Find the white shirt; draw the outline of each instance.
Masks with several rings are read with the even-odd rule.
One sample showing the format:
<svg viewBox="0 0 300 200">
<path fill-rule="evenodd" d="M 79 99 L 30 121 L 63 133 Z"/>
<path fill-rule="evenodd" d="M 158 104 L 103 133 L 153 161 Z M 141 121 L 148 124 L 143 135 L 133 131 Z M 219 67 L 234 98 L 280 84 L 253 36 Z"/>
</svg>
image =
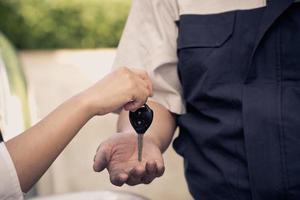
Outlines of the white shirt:
<svg viewBox="0 0 300 200">
<path fill-rule="evenodd" d="M 214 14 L 236 10 L 247 10 L 266 7 L 268 0 L 236 0 L 232 1 L 224 0 L 139 0 L 134 0 L 131 9 L 117 52 L 116 58 L 113 66 L 113 70 L 119 67 L 139 68 L 147 71 L 152 81 L 154 93 L 153 99 L 163 105 L 172 112 L 177 114 L 181 114 L 185 112 L 185 103 L 182 94 L 182 90 L 177 71 L 177 65 L 178 61 L 177 54 L 177 47 L 178 29 L 175 22 L 179 20 L 180 16 L 190 14 L 202 15 L 209 14 Z M 300 2 L 300 0 L 295 0 L 295 2 Z"/>
<path fill-rule="evenodd" d="M 12 160 L 6 147 L 4 143 L 0 143 L 0 200 L 22 200 L 24 199 L 23 195 L 15 168 Z"/>
<path fill-rule="evenodd" d="M 116 58 L 113 67 L 113 69 L 120 67 L 138 68 L 146 70 L 152 80 L 154 92 L 153 99 L 163 105 L 171 111 L 178 114 L 184 112 L 184 108 L 181 93 L 182 89 L 178 79 L 177 70 L 176 72 L 177 61 L 176 48 L 177 28 L 175 22 L 178 18 L 178 8 L 175 0 L 134 0 L 132 6 L 117 52 Z"/>
<path fill-rule="evenodd" d="M 120 67 L 139 68 L 147 71 L 152 81 L 154 93 L 153 99 L 164 106 L 173 113 L 180 114 L 185 113 L 185 104 L 182 93 L 182 90 L 177 71 L 177 65 L 178 61 L 177 54 L 177 45 L 178 29 L 175 22 L 179 20 L 180 16 L 188 14 L 213 14 L 235 10 L 245 10 L 258 8 L 266 6 L 268 0 L 236 0 L 232 1 L 224 0 L 208 0 L 204 1 L 194 0 L 133 0 L 132 6 L 118 49 L 113 69 Z"/>
</svg>

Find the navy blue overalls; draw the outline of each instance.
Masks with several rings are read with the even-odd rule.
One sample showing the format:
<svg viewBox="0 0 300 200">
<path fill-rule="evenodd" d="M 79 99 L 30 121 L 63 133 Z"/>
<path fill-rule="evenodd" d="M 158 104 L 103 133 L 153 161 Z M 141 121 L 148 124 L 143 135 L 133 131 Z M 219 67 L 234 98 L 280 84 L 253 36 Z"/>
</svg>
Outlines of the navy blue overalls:
<svg viewBox="0 0 300 200">
<path fill-rule="evenodd" d="M 180 133 L 174 144 L 175 150 L 184 157 L 185 173 L 190 192 L 195 199 L 206 200 L 300 200 L 300 3 L 295 3 L 291 0 L 270 0 L 267 7 L 250 10 L 240 10 L 208 15 L 182 15 L 178 23 L 179 30 L 178 43 L 178 72 L 183 89 L 187 112 L 177 117 Z"/>
</svg>

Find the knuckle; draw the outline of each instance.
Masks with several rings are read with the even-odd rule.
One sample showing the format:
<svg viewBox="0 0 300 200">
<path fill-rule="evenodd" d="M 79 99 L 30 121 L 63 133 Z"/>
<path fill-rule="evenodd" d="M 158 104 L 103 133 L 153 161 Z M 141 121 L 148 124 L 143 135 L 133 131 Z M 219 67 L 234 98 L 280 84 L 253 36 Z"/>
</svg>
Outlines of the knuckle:
<svg viewBox="0 0 300 200">
<path fill-rule="evenodd" d="M 138 88 L 139 86 L 139 85 L 133 76 L 130 77 L 131 82 L 131 86 L 135 88 Z"/>
<path fill-rule="evenodd" d="M 147 97 L 151 96 L 151 92 L 149 88 L 147 91 Z"/>
<path fill-rule="evenodd" d="M 122 186 L 122 182 L 121 184 L 116 178 L 111 178 L 110 181 L 113 185 L 121 187 L 119 186 Z"/>
<path fill-rule="evenodd" d="M 153 179 L 147 179 L 146 181 L 145 179 L 143 183 L 147 185 L 151 183 L 152 183 Z"/>
<path fill-rule="evenodd" d="M 126 79 L 126 80 L 130 85 L 131 87 L 134 83 L 135 84 L 136 81 L 135 80 L 134 76 L 130 73 L 125 73 L 124 76 Z"/>
<path fill-rule="evenodd" d="M 123 73 L 128 73 L 129 71 L 130 70 L 126 67 L 121 67 L 120 66 L 119 71 Z"/>
<path fill-rule="evenodd" d="M 126 67 L 120 67 L 119 70 L 119 72 L 121 76 L 127 78 L 125 79 L 129 79 L 131 76 L 130 70 Z"/>
<path fill-rule="evenodd" d="M 127 97 L 128 99 L 126 100 L 130 100 L 130 101 L 135 99 L 136 93 L 136 91 L 132 88 L 134 88 L 131 84 L 127 87 L 127 91 L 126 94 L 127 92 Z"/>
<path fill-rule="evenodd" d="M 143 70 L 141 73 L 143 77 L 148 78 L 148 74 L 147 71 Z"/>
<path fill-rule="evenodd" d="M 127 182 L 126 184 L 130 186 L 134 186 L 135 185 L 131 182 Z"/>
<path fill-rule="evenodd" d="M 139 183 L 135 181 L 130 181 L 126 183 L 128 184 L 126 185 L 133 186 L 140 184 Z"/>
<path fill-rule="evenodd" d="M 129 102 L 133 100 L 134 100 L 135 94 L 135 90 L 132 88 L 134 88 L 132 84 L 133 83 L 127 83 L 125 87 L 124 85 L 125 92 L 124 90 L 124 97 L 127 102 Z"/>
<path fill-rule="evenodd" d="M 132 79 L 129 83 L 129 90 L 127 91 L 129 91 L 131 95 L 137 94 L 137 93 L 139 90 L 139 85 L 133 80 Z"/>
<path fill-rule="evenodd" d="M 93 169 L 95 172 L 99 172 L 99 171 L 97 166 L 94 162 Z"/>
<path fill-rule="evenodd" d="M 110 180 L 111 184 L 115 185 L 116 182 L 114 178 L 110 177 Z"/>
<path fill-rule="evenodd" d="M 159 168 L 158 169 L 157 177 L 160 177 L 164 174 L 165 168 L 163 167 Z"/>
</svg>

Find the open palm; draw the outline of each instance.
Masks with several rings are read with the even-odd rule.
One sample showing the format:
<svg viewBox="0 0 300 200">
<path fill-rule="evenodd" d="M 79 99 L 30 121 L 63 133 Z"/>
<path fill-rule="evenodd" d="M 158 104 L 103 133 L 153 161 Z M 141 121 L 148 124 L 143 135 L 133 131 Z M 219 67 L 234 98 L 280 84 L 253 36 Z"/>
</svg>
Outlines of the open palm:
<svg viewBox="0 0 300 200">
<path fill-rule="evenodd" d="M 107 168 L 109 173 L 112 184 L 119 186 L 123 185 L 125 183 L 129 185 L 136 185 L 141 183 L 148 184 L 152 182 L 154 178 L 161 176 L 164 171 L 164 165 L 162 156 L 161 152 L 155 143 L 148 137 L 144 137 L 144 142 L 142 158 L 142 162 L 139 162 L 138 159 L 137 138 L 136 134 L 130 133 L 117 133 L 102 143 L 100 145 L 95 157 L 94 166 L 95 171 L 99 172 Z"/>
</svg>

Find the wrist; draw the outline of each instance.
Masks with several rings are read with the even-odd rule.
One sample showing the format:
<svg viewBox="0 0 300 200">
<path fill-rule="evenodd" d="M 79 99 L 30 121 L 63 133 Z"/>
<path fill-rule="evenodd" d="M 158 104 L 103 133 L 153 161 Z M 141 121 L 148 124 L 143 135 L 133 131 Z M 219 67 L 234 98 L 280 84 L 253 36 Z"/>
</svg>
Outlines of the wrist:
<svg viewBox="0 0 300 200">
<path fill-rule="evenodd" d="M 74 107 L 77 107 L 82 115 L 86 117 L 88 119 L 92 118 L 95 115 L 93 111 L 94 111 L 92 104 L 90 102 L 92 101 L 89 99 L 89 95 L 86 94 L 86 92 L 83 92 L 71 98 L 71 102 L 72 100 L 74 103 Z"/>
<path fill-rule="evenodd" d="M 163 145 L 159 139 L 153 136 L 152 136 L 148 133 L 149 134 L 145 133 L 144 138 L 146 140 L 148 140 L 152 142 L 161 152 L 162 154 L 166 149 Z"/>
</svg>

